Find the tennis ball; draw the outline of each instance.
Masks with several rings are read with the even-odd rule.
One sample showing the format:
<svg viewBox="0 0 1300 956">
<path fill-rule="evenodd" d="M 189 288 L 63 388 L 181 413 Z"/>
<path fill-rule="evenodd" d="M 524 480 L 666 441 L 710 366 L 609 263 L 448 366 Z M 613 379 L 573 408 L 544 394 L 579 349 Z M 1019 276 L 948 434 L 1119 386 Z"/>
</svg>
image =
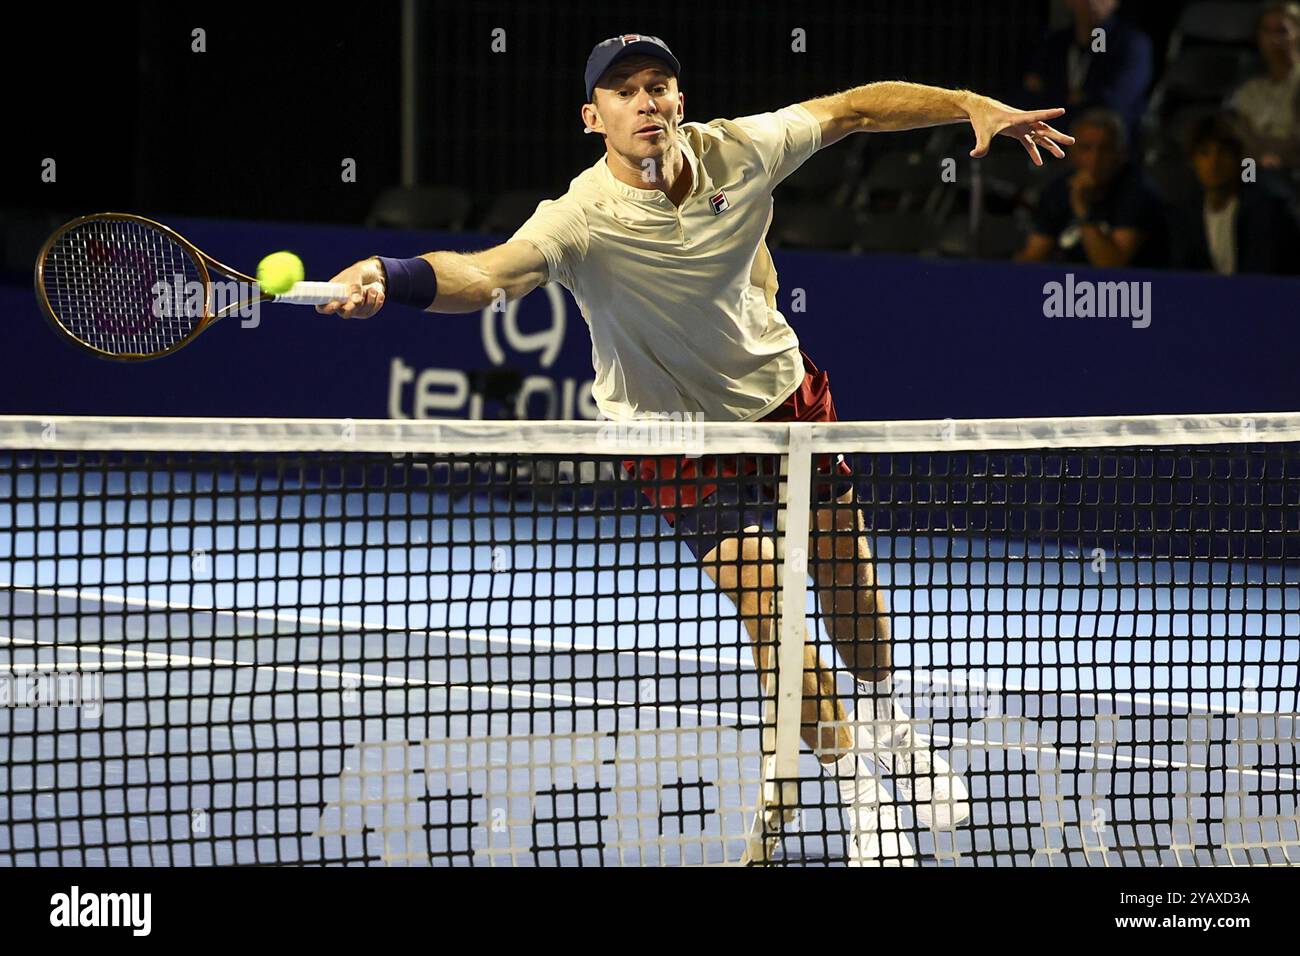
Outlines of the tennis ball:
<svg viewBox="0 0 1300 956">
<path fill-rule="evenodd" d="M 296 255 L 287 251 L 279 251 L 264 257 L 258 265 L 256 275 L 259 286 L 265 292 L 272 295 L 279 295 L 288 291 L 294 284 L 303 280 L 305 275 L 303 261 Z"/>
</svg>

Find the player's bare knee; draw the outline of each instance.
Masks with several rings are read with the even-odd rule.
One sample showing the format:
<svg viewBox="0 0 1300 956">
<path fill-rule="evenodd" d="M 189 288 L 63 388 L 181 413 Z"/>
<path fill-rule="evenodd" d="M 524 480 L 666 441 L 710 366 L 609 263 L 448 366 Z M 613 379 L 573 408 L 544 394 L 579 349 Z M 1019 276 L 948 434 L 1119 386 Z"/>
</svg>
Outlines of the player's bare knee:
<svg viewBox="0 0 1300 956">
<path fill-rule="evenodd" d="M 704 555 L 701 562 L 705 571 L 721 589 L 729 593 L 749 593 L 771 588 L 775 580 L 776 547 L 770 537 L 753 527 L 740 534 L 721 539 L 717 546 Z"/>
</svg>

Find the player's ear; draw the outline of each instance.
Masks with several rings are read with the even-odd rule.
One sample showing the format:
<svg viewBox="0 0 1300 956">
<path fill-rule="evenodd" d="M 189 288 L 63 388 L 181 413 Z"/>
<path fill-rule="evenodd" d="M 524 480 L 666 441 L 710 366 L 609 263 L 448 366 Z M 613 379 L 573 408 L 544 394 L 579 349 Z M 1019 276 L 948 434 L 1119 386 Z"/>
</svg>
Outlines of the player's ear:
<svg viewBox="0 0 1300 956">
<path fill-rule="evenodd" d="M 603 133 L 603 123 L 593 103 L 588 103 L 582 105 L 581 112 L 585 133 Z"/>
<path fill-rule="evenodd" d="M 678 121 L 684 119 L 684 94 L 679 88 L 678 95 Z"/>
</svg>

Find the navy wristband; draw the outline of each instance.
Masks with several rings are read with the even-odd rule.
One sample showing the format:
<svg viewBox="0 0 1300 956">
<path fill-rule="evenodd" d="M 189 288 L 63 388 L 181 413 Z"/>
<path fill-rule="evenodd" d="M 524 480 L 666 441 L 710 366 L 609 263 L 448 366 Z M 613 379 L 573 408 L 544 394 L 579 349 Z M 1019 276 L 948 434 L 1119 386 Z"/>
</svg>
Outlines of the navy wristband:
<svg viewBox="0 0 1300 956">
<path fill-rule="evenodd" d="M 435 271 L 428 261 L 420 257 L 399 259 L 375 256 L 385 274 L 385 301 L 392 301 L 424 309 L 432 305 L 437 295 L 437 280 Z"/>
</svg>

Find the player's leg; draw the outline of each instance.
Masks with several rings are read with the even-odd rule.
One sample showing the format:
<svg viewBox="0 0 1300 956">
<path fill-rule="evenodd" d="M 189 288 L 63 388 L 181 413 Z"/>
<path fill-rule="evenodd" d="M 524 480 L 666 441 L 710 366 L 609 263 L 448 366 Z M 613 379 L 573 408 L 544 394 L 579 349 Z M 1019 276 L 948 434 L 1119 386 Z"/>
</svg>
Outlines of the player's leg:
<svg viewBox="0 0 1300 956">
<path fill-rule="evenodd" d="M 943 757 L 931 750 L 927 736 L 921 733 L 902 706 L 893 685 L 891 635 L 885 596 L 878 588 L 866 526 L 852 489 L 835 499 L 834 505 L 815 508 L 810 556 L 818 601 L 832 643 L 857 681 L 860 699 L 853 717 L 855 752 L 869 757 L 893 774 L 899 798 L 914 803 L 921 824 L 947 830 L 969 817 L 968 788 Z"/>
<path fill-rule="evenodd" d="M 856 756 L 849 723 L 836 690 L 833 670 L 825 665 L 804 630 L 801 736 L 820 761 L 824 771 L 834 778 L 850 820 L 849 865 L 913 865 L 912 846 L 899 830 L 892 802 L 861 759 Z M 756 525 L 750 525 L 740 535 L 724 537 L 703 555 L 701 563 L 705 571 L 736 606 L 752 641 L 756 662 L 762 674 L 774 674 L 776 666 L 775 597 L 779 579 L 774 541 Z"/>
<path fill-rule="evenodd" d="M 762 674 L 776 674 L 776 642 L 774 608 L 778 575 L 775 544 L 758 526 L 749 526 L 739 536 L 725 537 L 701 558 L 702 567 L 716 585 L 734 604 L 751 639 L 756 664 Z M 834 726 L 844 718 L 836 693 L 833 671 L 824 665 L 812 643 L 805 639 L 801 720 L 801 737 L 814 750 L 831 749 L 839 745 L 849 747 L 852 743 L 847 726 Z"/>
<path fill-rule="evenodd" d="M 846 666 L 860 684 L 873 684 L 888 679 L 892 672 L 891 631 L 884 595 L 877 589 L 873 562 L 861 512 L 855 505 L 855 492 L 850 490 L 836 500 L 834 507 L 820 507 L 813 512 L 812 525 L 816 530 L 809 551 L 819 606 L 829 634 Z"/>
</svg>

